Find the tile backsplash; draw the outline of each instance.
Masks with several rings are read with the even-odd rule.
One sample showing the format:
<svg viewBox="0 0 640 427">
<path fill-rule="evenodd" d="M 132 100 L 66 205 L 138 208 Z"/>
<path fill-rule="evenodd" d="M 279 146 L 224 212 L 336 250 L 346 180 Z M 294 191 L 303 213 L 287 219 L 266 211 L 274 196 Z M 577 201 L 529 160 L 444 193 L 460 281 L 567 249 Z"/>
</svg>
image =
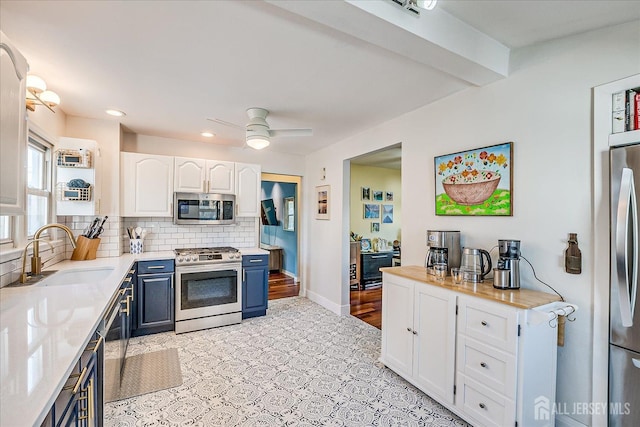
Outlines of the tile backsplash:
<svg viewBox="0 0 640 427">
<path fill-rule="evenodd" d="M 170 218 L 161 218 L 145 217 L 141 218 L 109 217 L 104 226 L 104 231 L 100 237 L 101 241 L 96 256 L 99 258 L 119 256 L 124 253 L 129 253 L 129 241 L 126 230 L 127 227 L 140 227 L 148 231 L 143 243 L 143 252 L 150 252 L 172 250 L 176 248 L 197 247 L 228 246 L 246 248 L 258 246 L 258 218 L 237 218 L 237 223 L 233 225 L 175 225 Z M 17 280 L 22 267 L 22 250 L 11 250 L 0 255 L 0 288 Z M 40 245 L 42 257 L 46 262 L 45 268 L 70 257 L 74 250 L 64 234 L 54 231 L 56 237 L 55 246 L 56 250 L 52 253 L 48 245 L 44 243 Z M 57 222 L 67 225 L 77 238 L 89 227 L 95 216 L 58 216 Z M 30 271 L 29 259 L 26 260 L 26 271 Z M 28 256 L 32 252 L 29 246 Z"/>
<path fill-rule="evenodd" d="M 129 241 L 126 231 L 126 227 L 140 227 L 148 231 L 143 243 L 144 252 L 172 250 L 176 248 L 226 246 L 241 248 L 254 247 L 258 246 L 258 218 L 237 218 L 235 225 L 177 225 L 173 223 L 171 218 L 122 218 L 122 253 L 129 253 Z"/>
</svg>

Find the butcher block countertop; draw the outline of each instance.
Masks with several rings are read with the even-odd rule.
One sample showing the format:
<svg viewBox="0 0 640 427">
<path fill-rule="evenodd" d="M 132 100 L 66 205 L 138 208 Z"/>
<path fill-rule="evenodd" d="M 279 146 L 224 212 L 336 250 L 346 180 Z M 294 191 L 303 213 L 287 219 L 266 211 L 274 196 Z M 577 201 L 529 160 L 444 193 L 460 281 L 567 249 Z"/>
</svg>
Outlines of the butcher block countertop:
<svg viewBox="0 0 640 427">
<path fill-rule="evenodd" d="M 433 276 L 427 275 L 425 267 L 420 266 L 402 266 L 398 267 L 384 267 L 379 270 L 386 274 L 390 274 L 420 282 L 430 285 L 437 286 L 458 292 L 524 309 L 530 309 L 553 302 L 562 300 L 558 295 L 528 289 L 506 290 L 497 289 L 493 287 L 492 281 L 474 284 L 470 283 L 454 284 L 452 278 L 448 276 L 441 282 L 436 280 Z"/>
</svg>

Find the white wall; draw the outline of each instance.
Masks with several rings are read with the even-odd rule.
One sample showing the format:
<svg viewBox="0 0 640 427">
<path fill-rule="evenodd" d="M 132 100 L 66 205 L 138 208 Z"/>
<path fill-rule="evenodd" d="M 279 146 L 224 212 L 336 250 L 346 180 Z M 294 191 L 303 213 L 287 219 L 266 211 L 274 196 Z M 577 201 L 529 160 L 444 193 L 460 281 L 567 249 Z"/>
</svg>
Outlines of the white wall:
<svg viewBox="0 0 640 427">
<path fill-rule="evenodd" d="M 425 229 L 461 229 L 463 245 L 490 248 L 501 238 L 522 239 L 522 253 L 534 266 L 539 277 L 556 288 L 567 300 L 581 307 L 576 321 L 567 325 L 565 347 L 559 348 L 558 369 L 558 402 L 591 402 L 593 276 L 591 264 L 598 261 L 592 258 L 591 169 L 591 91 L 593 87 L 640 71 L 640 26 L 636 21 L 513 52 L 510 77 L 485 87 L 469 89 L 400 117 L 308 156 L 306 160 L 307 175 L 305 203 L 311 212 L 313 205 L 312 190 L 317 185 L 330 183 L 332 192 L 331 221 L 309 219 L 308 240 L 308 257 L 304 258 L 309 297 L 336 311 L 348 306 L 348 203 L 344 201 L 348 187 L 349 173 L 344 160 L 402 142 L 402 205 L 403 265 L 422 264 L 426 252 Z M 513 197 L 514 215 L 510 217 L 437 217 L 434 213 L 433 158 L 438 155 L 500 143 L 514 140 L 513 179 Z M 577 232 L 583 255 L 583 274 L 570 276 L 563 270 L 563 254 L 569 232 Z M 534 280 L 530 268 L 525 265 L 521 268 L 523 287 L 544 291 L 548 290 Z M 570 416 L 585 424 L 590 424 L 590 415 L 576 414 Z M 319 167 L 327 167 L 326 181 L 319 179 Z"/>
</svg>

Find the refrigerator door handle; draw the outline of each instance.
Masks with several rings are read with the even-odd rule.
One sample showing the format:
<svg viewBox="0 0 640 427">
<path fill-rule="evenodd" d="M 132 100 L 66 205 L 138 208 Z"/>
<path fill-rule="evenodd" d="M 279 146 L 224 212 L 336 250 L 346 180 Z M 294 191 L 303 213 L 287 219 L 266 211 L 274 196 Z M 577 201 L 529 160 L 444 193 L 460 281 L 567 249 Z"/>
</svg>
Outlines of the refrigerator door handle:
<svg viewBox="0 0 640 427">
<path fill-rule="evenodd" d="M 637 289 L 638 267 L 635 258 L 638 252 L 637 207 L 634 184 L 633 171 L 628 168 L 623 168 L 622 173 L 617 211 L 615 236 L 616 240 L 615 250 L 616 256 L 616 272 L 622 327 L 632 327 Z M 628 272 L 630 261 L 632 270 L 630 279 Z M 629 254 L 629 243 L 631 243 L 633 254 Z M 630 225 L 631 227 L 631 242 L 628 241 Z M 634 259 L 630 260 L 629 256 L 633 255 Z"/>
<path fill-rule="evenodd" d="M 635 367 L 640 369 L 640 360 L 635 358 L 632 358 L 632 362 Z"/>
</svg>

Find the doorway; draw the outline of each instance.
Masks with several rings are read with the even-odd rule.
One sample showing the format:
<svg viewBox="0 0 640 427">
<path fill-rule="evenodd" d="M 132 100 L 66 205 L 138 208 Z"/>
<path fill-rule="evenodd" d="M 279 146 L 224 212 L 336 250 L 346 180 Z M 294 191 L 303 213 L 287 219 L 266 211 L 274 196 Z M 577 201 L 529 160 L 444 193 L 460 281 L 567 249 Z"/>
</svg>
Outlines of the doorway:
<svg viewBox="0 0 640 427">
<path fill-rule="evenodd" d="M 299 200 L 301 200 L 301 176 L 296 176 L 262 173 L 261 198 L 262 212 L 260 224 L 260 247 L 269 252 L 269 299 L 275 299 L 293 296 L 297 296 L 300 292 L 300 279 L 299 255 L 300 239 L 299 225 L 300 211 Z"/>
<path fill-rule="evenodd" d="M 401 208 L 402 204 L 401 181 L 401 143 L 386 148 L 359 156 L 350 160 L 350 230 L 351 234 L 350 249 L 350 314 L 378 328 L 381 328 L 382 298 L 382 275 L 378 268 L 389 266 L 400 265 L 401 239 Z"/>
</svg>

